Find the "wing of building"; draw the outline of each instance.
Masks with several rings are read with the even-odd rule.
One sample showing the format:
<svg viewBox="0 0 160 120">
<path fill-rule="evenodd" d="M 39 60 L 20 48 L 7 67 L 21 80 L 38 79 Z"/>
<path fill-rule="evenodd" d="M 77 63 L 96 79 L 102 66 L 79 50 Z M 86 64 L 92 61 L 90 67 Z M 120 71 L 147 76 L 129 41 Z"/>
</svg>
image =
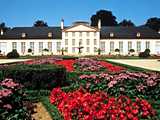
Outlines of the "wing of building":
<svg viewBox="0 0 160 120">
<path fill-rule="evenodd" d="M 4 32 L 1 29 L 0 38 L 0 51 L 5 55 L 14 49 L 16 49 L 20 55 L 24 55 L 28 54 L 30 48 L 33 55 L 43 55 L 44 50 L 48 50 L 50 54 L 61 54 L 61 50 L 65 50 L 65 54 L 72 55 L 80 54 L 85 55 L 92 55 L 97 54 L 97 50 L 101 48 L 102 54 L 115 54 L 115 49 L 119 49 L 120 53 L 124 55 L 128 54 L 131 49 L 135 51 L 136 54 L 150 48 L 151 54 L 160 54 L 160 33 L 156 32 L 148 27 L 119 27 L 121 26 L 113 27 L 101 27 L 100 23 L 97 27 L 92 27 L 86 22 L 76 22 L 71 25 L 72 26 L 64 27 L 64 21 L 61 21 L 61 26 L 57 27 L 16 27 L 11 29 Z"/>
</svg>

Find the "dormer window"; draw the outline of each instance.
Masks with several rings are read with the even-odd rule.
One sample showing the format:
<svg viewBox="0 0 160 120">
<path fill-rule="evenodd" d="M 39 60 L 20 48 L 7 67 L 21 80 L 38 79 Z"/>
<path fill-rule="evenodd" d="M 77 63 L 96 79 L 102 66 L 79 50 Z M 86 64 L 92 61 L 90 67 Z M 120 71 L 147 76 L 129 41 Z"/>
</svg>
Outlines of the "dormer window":
<svg viewBox="0 0 160 120">
<path fill-rule="evenodd" d="M 22 33 L 22 38 L 25 38 L 26 37 L 26 33 Z"/>
<path fill-rule="evenodd" d="M 114 33 L 110 33 L 110 37 L 114 37 Z"/>
<path fill-rule="evenodd" d="M 3 29 L 2 30 L 1 28 L 0 35 L 3 35 L 4 34 Z"/>
<path fill-rule="evenodd" d="M 141 35 L 138 31 L 137 36 L 138 37 L 142 36 Z"/>
<path fill-rule="evenodd" d="M 48 34 L 49 39 L 50 38 L 52 37 L 52 33 L 50 31 Z"/>
</svg>

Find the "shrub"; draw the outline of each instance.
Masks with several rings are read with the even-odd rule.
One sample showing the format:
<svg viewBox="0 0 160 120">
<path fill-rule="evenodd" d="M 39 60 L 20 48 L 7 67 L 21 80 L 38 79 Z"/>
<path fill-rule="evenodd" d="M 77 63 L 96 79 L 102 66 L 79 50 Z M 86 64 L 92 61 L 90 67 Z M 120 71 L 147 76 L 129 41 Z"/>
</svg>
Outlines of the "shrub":
<svg viewBox="0 0 160 120">
<path fill-rule="evenodd" d="M 32 53 L 32 49 L 29 48 L 28 51 L 28 53 Z"/>
<path fill-rule="evenodd" d="M 56 86 L 61 86 L 65 84 L 66 76 L 66 69 L 64 67 L 60 66 L 46 64 L 40 65 L 32 65 L 21 64 L 17 65 L 13 65 L 6 68 L 2 70 L 5 77 L 9 78 L 13 78 L 16 81 L 22 84 L 27 88 L 32 89 L 51 89 Z"/>
<path fill-rule="evenodd" d="M 150 49 L 146 49 L 145 51 L 140 53 L 139 56 L 139 57 L 144 58 L 148 58 L 150 55 Z"/>
<path fill-rule="evenodd" d="M 18 58 L 19 56 L 19 52 L 18 54 L 17 50 L 13 49 L 15 50 L 13 50 L 7 54 L 7 58 Z"/>
<path fill-rule="evenodd" d="M 115 52 L 120 52 L 120 50 L 119 49 L 115 49 Z"/>
<path fill-rule="evenodd" d="M 132 53 L 136 51 L 134 49 L 130 49 L 129 52 Z"/>
</svg>

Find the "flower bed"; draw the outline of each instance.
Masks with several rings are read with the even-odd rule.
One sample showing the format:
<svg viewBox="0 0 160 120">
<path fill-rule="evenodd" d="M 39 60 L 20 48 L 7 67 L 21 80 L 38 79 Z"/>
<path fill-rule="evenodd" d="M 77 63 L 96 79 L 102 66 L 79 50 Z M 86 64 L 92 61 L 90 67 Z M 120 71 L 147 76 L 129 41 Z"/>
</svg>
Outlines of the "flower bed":
<svg viewBox="0 0 160 120">
<path fill-rule="evenodd" d="M 101 71 L 116 72 L 120 72 L 125 70 L 125 69 L 124 67 L 116 66 L 113 65 L 107 62 L 103 61 L 99 61 L 91 59 L 85 58 L 81 59 L 78 59 L 76 62 L 77 68 L 78 66 L 79 71 L 86 72 L 97 72 Z"/>
<path fill-rule="evenodd" d="M 127 96 L 142 95 L 156 100 L 160 99 L 160 92 L 159 88 L 160 84 L 160 75 L 159 73 L 155 73 L 147 72 L 149 73 L 135 72 L 126 72 L 122 73 L 119 73 L 111 75 L 112 74 L 104 73 L 96 74 L 92 74 L 86 75 L 88 74 L 84 74 L 80 76 L 78 82 L 87 90 L 92 92 L 96 90 L 104 90 L 109 94 L 116 96 L 118 96 L 121 94 L 129 95 Z"/>
<path fill-rule="evenodd" d="M 29 120 L 30 118 L 31 120 L 31 117 L 29 113 L 24 105 L 23 101 L 25 97 L 22 91 L 22 86 L 19 84 L 12 81 L 14 80 L 10 79 L 6 79 L 1 82 L 0 83 L 0 119 L 3 120 L 11 120 L 9 119 L 14 120 L 12 119 L 17 120 L 21 120 L 25 118 Z"/>
<path fill-rule="evenodd" d="M 53 89 L 50 96 L 50 103 L 56 105 L 59 111 L 60 111 L 64 118 L 64 120 L 78 120 L 97 120 L 101 119 L 102 120 L 106 119 L 117 120 L 138 120 L 142 118 L 145 119 L 150 118 L 154 118 L 156 114 L 156 112 L 147 101 L 142 99 L 136 98 L 135 101 L 132 100 L 126 96 L 121 96 L 117 98 L 113 97 L 110 97 L 105 93 L 101 91 L 97 91 L 97 92 L 90 94 L 92 93 L 87 92 L 82 89 L 77 90 L 77 91 L 65 93 L 59 88 L 57 88 Z"/>
<path fill-rule="evenodd" d="M 55 64 L 64 66 L 67 70 L 67 71 L 72 72 L 74 71 L 74 68 L 75 60 L 57 60 L 59 61 L 55 61 Z"/>
</svg>

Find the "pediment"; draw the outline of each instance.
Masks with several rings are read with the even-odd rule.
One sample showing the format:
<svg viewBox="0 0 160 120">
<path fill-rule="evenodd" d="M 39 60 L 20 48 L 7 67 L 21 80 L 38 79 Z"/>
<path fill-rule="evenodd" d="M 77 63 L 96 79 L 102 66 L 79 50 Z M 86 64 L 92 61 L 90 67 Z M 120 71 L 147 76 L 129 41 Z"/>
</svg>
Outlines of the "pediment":
<svg viewBox="0 0 160 120">
<path fill-rule="evenodd" d="M 77 32 L 81 31 L 85 31 L 94 32 L 98 31 L 98 29 L 94 27 L 89 26 L 81 24 L 79 25 L 77 25 L 64 29 L 64 31 L 69 32 L 74 32 L 79 31 Z"/>
</svg>

